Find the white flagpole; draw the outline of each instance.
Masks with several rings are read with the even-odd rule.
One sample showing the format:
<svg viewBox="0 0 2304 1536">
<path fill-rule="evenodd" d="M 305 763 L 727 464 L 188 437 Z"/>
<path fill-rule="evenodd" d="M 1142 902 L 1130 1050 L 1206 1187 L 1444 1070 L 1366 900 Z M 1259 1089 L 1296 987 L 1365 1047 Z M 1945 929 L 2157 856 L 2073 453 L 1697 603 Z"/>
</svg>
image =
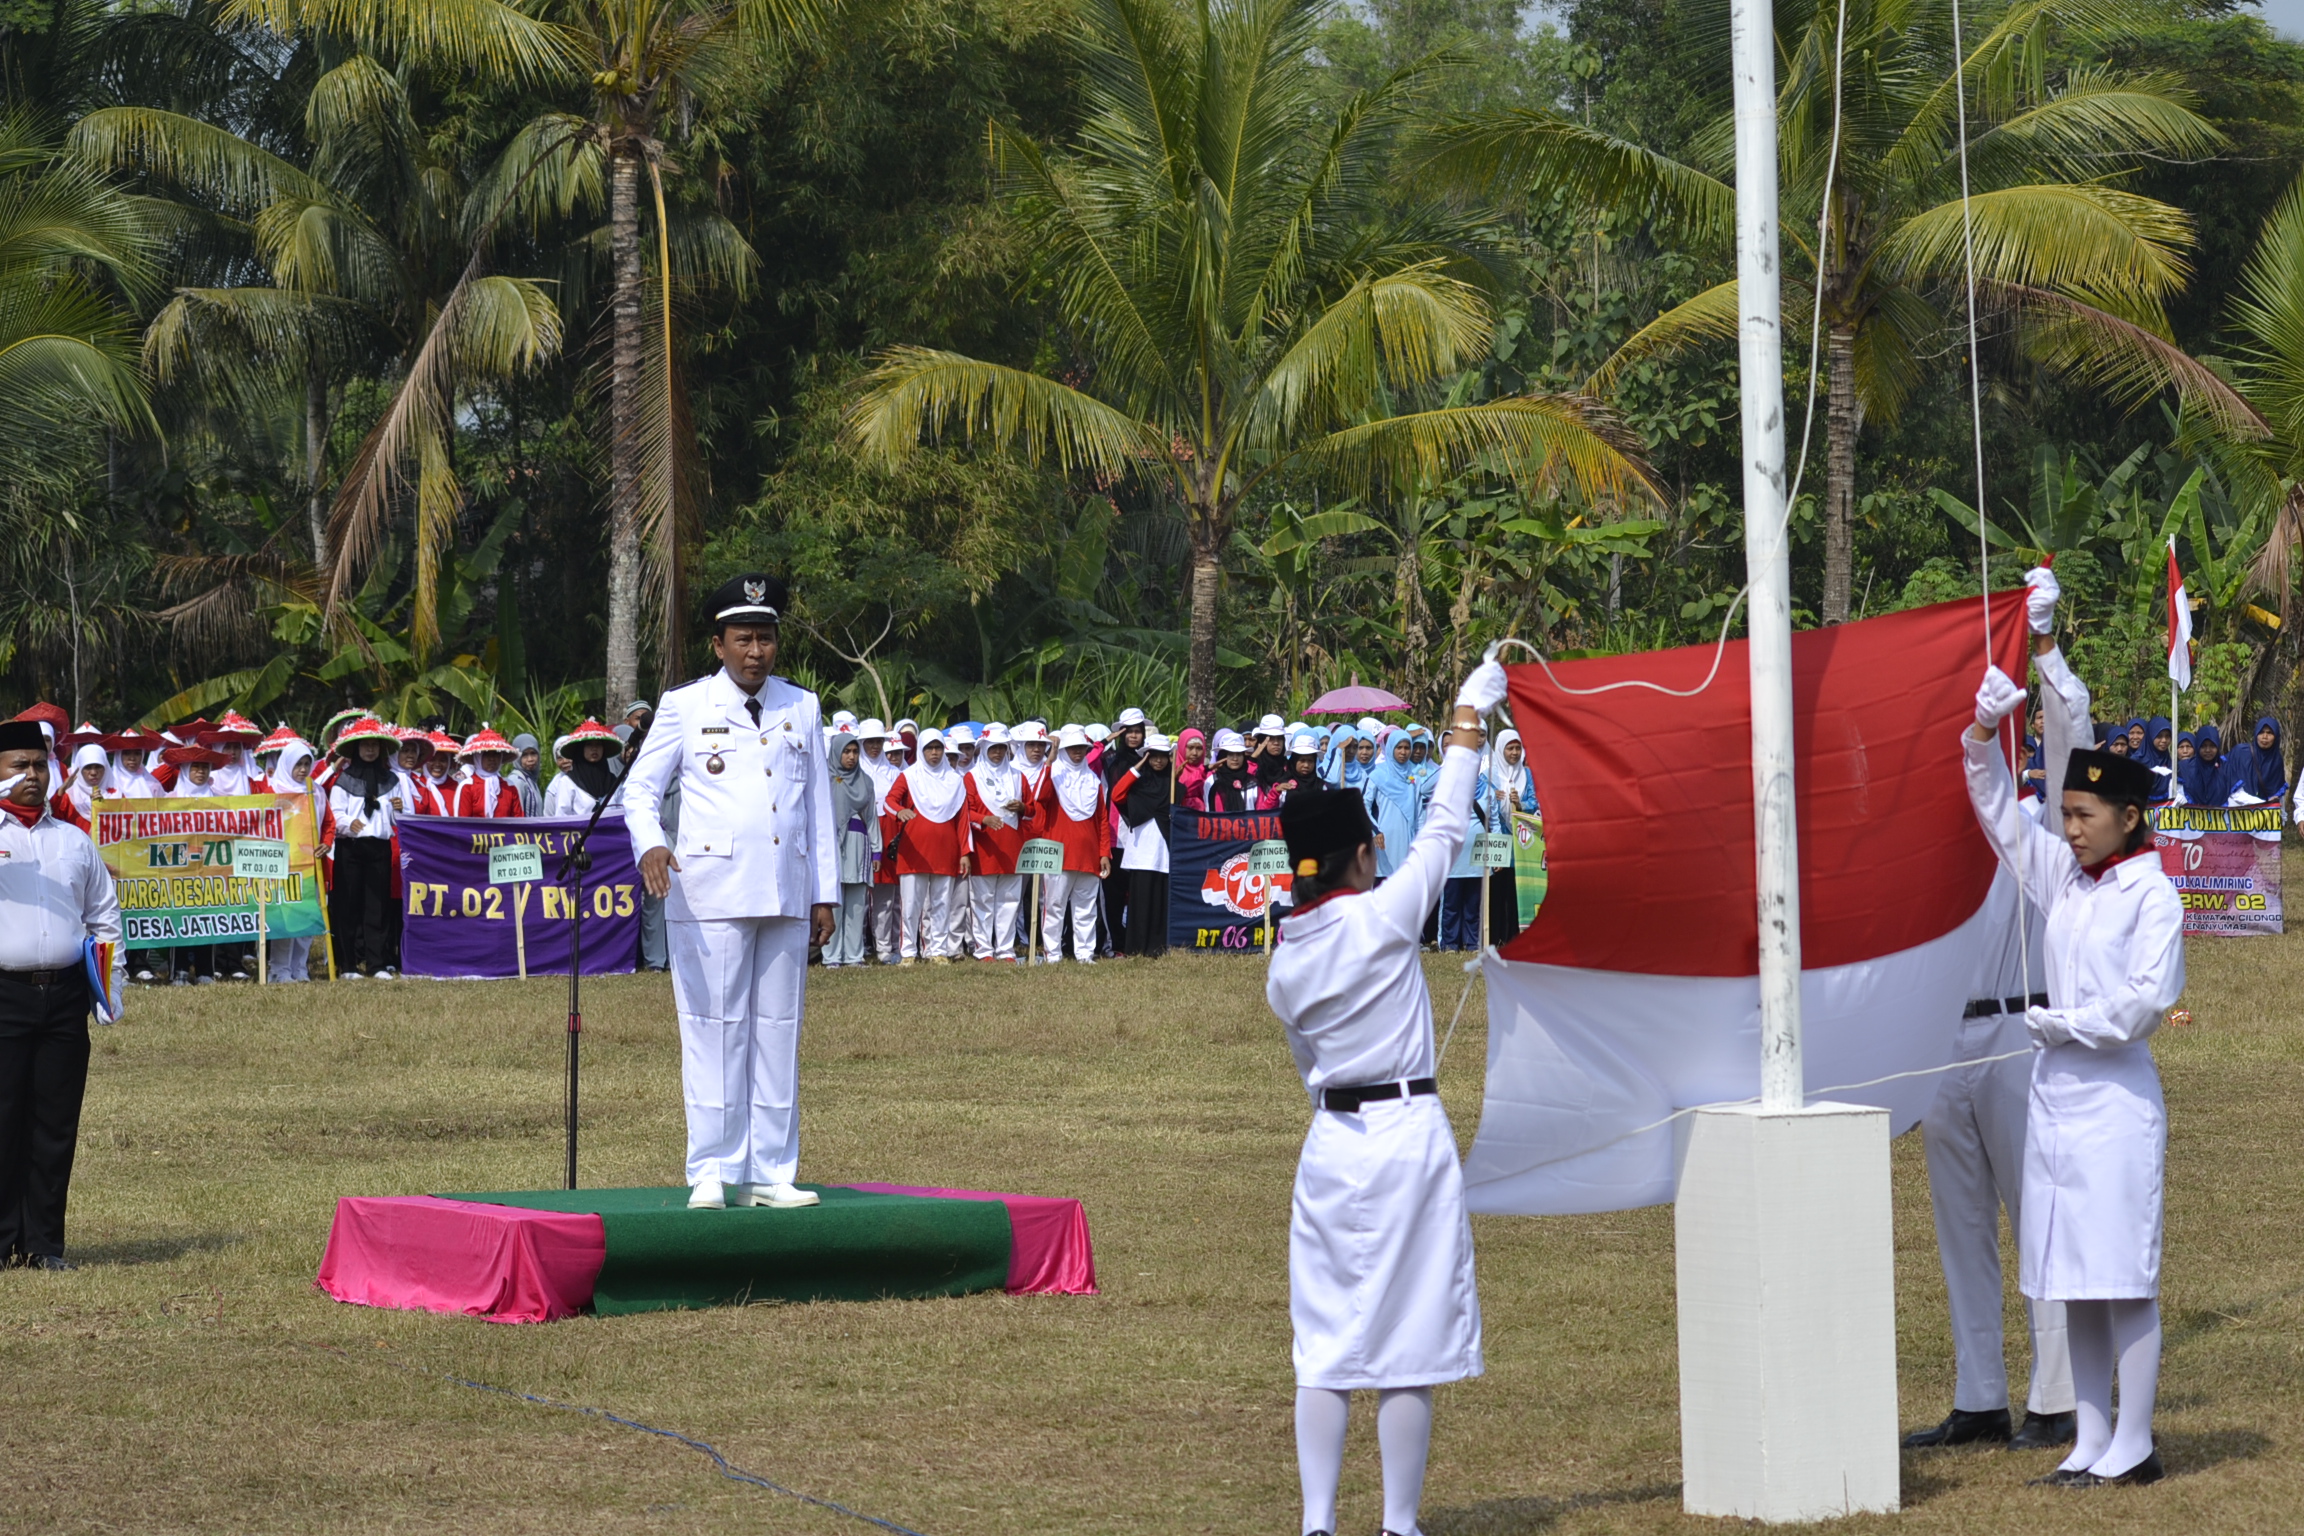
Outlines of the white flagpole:
<svg viewBox="0 0 2304 1536">
<path fill-rule="evenodd" d="M 1732 6 L 1741 408 L 1749 628 L 1750 709 L 1757 852 L 1762 1107 L 1769 1110 L 1797 1109 L 1805 1102 L 1801 1050 L 1799 890 L 1795 800 L 1788 534 L 1785 505 L 1785 427 L 1782 389 L 1777 137 L 1772 9 L 1758 0 L 1735 0 Z"/>
</svg>

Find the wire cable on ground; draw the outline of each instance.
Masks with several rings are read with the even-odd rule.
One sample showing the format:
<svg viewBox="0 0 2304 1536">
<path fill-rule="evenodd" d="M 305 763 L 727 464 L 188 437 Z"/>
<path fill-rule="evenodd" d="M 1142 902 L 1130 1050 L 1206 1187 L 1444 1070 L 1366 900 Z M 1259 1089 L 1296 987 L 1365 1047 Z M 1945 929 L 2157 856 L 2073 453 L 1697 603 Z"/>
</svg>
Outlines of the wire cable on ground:
<svg viewBox="0 0 2304 1536">
<path fill-rule="evenodd" d="M 868 1524 L 899 1536 L 924 1536 L 912 1528 L 800 1491 L 734 1466 L 714 1445 L 683 1433 L 649 1424 L 596 1407 L 567 1402 L 502 1387 L 399 1360 L 381 1359 L 377 1363 L 465 1388 L 606 1422 L 668 1440 L 706 1456 L 723 1479 L 769 1491 Z M 300 1346 L 350 1362 L 363 1358 L 329 1346 L 307 1344 Z"/>
</svg>

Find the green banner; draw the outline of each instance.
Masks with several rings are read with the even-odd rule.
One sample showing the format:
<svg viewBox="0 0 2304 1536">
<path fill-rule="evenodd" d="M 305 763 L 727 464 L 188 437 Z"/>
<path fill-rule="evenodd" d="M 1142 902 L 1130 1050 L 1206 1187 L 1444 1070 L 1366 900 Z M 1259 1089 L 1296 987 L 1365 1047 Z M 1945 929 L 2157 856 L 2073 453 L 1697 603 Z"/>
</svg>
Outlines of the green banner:
<svg viewBox="0 0 2304 1536">
<path fill-rule="evenodd" d="M 1513 814 L 1514 870 L 1520 923 L 1524 929 L 1534 918 L 1547 892 L 1548 880 L 1542 817 L 1538 815 L 1515 810 Z"/>
<path fill-rule="evenodd" d="M 326 931 L 324 891 L 318 873 L 314 819 L 309 795 L 293 794 L 99 801 L 94 805 L 95 839 L 114 880 L 122 912 L 124 944 L 130 949 L 256 940 L 262 901 L 262 933 L 271 938 L 319 937 Z M 286 878 L 260 880 L 243 877 L 234 870 L 234 847 L 241 838 L 288 846 Z"/>
</svg>

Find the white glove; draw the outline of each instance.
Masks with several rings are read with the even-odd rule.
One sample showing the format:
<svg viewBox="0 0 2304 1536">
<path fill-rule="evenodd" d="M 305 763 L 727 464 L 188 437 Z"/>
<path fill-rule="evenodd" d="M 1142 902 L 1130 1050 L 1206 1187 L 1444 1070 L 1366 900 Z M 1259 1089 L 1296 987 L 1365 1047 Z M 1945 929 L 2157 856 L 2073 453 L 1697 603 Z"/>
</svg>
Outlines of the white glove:
<svg viewBox="0 0 2304 1536">
<path fill-rule="evenodd" d="M 2003 721 L 2022 707 L 2025 701 L 2025 692 L 1997 667 L 1988 667 L 1976 695 L 1976 722 L 1988 730 L 1996 730 Z"/>
<path fill-rule="evenodd" d="M 2028 571 L 2024 580 L 2029 589 L 2026 601 L 2027 616 L 2030 629 L 2034 634 L 2047 635 L 2053 632 L 2055 608 L 2060 598 L 2060 586 L 2052 570 L 2044 565 Z"/>
<path fill-rule="evenodd" d="M 1507 676 L 1502 663 L 1488 659 L 1475 668 L 1466 678 L 1455 700 L 1456 706 L 1470 706 L 1483 715 L 1489 714 L 1506 699 L 1508 689 Z"/>
<path fill-rule="evenodd" d="M 2025 1021 L 2027 1031 L 2036 1045 L 2043 1047 L 2070 1042 L 2073 1037 L 2066 1014 L 2062 1011 L 2032 1004 L 2026 1011 Z"/>
</svg>

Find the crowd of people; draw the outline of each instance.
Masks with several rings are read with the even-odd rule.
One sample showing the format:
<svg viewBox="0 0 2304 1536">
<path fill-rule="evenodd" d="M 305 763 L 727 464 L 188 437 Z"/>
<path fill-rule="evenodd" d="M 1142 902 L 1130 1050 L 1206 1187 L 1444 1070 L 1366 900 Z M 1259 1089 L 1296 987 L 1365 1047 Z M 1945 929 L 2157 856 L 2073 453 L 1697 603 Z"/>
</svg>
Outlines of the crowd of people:
<svg viewBox="0 0 2304 1536">
<path fill-rule="evenodd" d="M 838 710 L 827 724 L 842 896 L 834 937 L 811 955 L 826 967 L 1016 961 L 1035 950 L 1047 962 L 1161 954 L 1168 941 L 1169 808 L 1228 815 L 1274 813 L 1301 788 L 1357 790 L 1375 828 L 1379 879 L 1391 876 L 1428 815 L 1440 765 L 1433 733 L 1420 724 L 1286 722 L 1278 713 L 1232 727 L 1167 734 L 1133 707 L 1107 723 L 881 721 Z M 612 727 L 590 718 L 545 747 L 526 732 L 507 738 L 487 725 L 459 740 L 440 718 L 399 726 L 370 711 L 340 710 L 311 740 L 284 722 L 269 733 L 233 711 L 161 731 L 76 725 L 51 703 L 24 710 L 52 743 L 56 817 L 88 829 L 99 800 L 304 792 L 312 797 L 340 976 L 391 976 L 399 965 L 400 873 L 393 827 L 398 816 L 586 817 L 602 802 L 620 816 L 624 774 L 646 740 L 652 707 L 637 700 Z M 2176 734 L 2165 716 L 2097 726 L 2097 745 L 2152 770 L 2160 801 L 2201 805 L 2285 803 L 2292 790 L 2279 723 L 2269 716 L 2231 753 L 2214 726 Z M 1456 857 L 1422 936 L 1428 948 L 1478 949 L 1485 898 L 1493 943 L 1518 932 L 1512 870 L 1475 868 L 1469 838 Z M 1472 793 L 1472 832 L 1511 831 L 1513 813 L 1541 814 L 1520 734 L 1506 728 L 1486 753 Z M 252 976 L 253 950 L 221 943 L 145 953 L 136 979 L 185 983 Z M 1042 877 L 1037 916 L 1025 914 L 1031 884 L 1017 869 L 1022 844 L 1040 838 L 1062 845 L 1063 871 Z M 267 958 L 273 980 L 309 980 L 311 940 L 276 940 Z M 665 968 L 662 906 L 644 901 L 641 965 Z M 2037 794 L 2046 771 L 2036 730 L 2024 789 Z M 677 829 L 677 789 L 658 812 Z"/>
</svg>

